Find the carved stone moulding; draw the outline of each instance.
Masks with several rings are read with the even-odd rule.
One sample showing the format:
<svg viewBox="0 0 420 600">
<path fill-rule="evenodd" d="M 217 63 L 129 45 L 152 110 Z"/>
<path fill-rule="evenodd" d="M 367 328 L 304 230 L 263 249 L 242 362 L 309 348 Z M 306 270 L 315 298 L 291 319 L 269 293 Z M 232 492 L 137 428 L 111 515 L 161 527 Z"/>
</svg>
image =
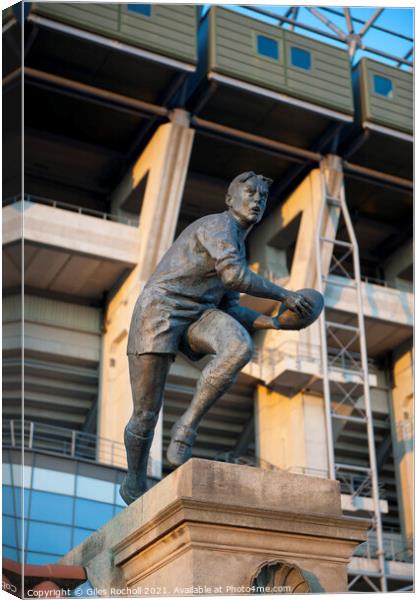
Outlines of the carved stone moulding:
<svg viewBox="0 0 420 600">
<path fill-rule="evenodd" d="M 264 593 L 284 593 L 288 594 L 293 593 L 310 593 L 311 589 L 300 568 L 295 565 L 282 560 L 274 559 L 276 560 L 266 561 L 260 565 L 252 577 L 250 583 L 251 588 L 254 588 L 256 594 Z"/>
</svg>

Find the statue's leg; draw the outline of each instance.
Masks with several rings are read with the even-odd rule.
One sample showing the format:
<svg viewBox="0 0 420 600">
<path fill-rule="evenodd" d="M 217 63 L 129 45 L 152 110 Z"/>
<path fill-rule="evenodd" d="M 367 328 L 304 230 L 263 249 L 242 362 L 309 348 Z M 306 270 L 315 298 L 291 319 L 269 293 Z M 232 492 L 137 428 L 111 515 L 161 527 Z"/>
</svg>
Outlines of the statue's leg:
<svg viewBox="0 0 420 600">
<path fill-rule="evenodd" d="M 194 396 L 187 410 L 173 427 L 171 440 L 167 453 L 168 461 L 173 465 L 178 466 L 190 458 L 197 428 L 201 419 L 218 398 L 232 385 L 241 369 L 251 359 L 253 351 L 253 343 L 249 334 L 243 326 L 232 317 L 220 310 L 209 310 L 200 319 L 189 328 L 187 335 L 187 340 L 194 352 L 213 355 L 213 357 L 204 369 L 198 381 Z"/>
<path fill-rule="evenodd" d="M 148 458 L 161 405 L 165 382 L 174 355 L 169 354 L 144 354 L 142 355 L 128 355 L 129 368 L 133 402 L 133 412 L 124 432 L 124 439 L 126 450 L 128 471 L 120 489 L 120 495 L 128 505 L 143 494 L 146 490 Z"/>
</svg>

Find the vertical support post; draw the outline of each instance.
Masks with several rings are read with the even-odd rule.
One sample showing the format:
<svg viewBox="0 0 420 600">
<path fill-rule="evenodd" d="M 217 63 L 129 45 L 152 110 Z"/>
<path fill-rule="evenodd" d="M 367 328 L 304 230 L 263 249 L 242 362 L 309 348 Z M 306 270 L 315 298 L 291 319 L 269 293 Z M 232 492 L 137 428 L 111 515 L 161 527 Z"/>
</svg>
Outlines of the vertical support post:
<svg viewBox="0 0 420 600">
<path fill-rule="evenodd" d="M 34 422 L 32 421 L 30 422 L 29 439 L 28 444 L 28 448 L 31 449 L 33 448 L 34 432 Z"/>
<path fill-rule="evenodd" d="M 76 430 L 72 430 L 71 435 L 71 449 L 70 453 L 71 457 L 73 457 L 75 456 L 76 444 Z"/>
<path fill-rule="evenodd" d="M 11 442 L 12 447 L 15 447 L 16 443 L 15 437 L 15 433 L 14 420 L 11 420 L 10 423 Z"/>
</svg>

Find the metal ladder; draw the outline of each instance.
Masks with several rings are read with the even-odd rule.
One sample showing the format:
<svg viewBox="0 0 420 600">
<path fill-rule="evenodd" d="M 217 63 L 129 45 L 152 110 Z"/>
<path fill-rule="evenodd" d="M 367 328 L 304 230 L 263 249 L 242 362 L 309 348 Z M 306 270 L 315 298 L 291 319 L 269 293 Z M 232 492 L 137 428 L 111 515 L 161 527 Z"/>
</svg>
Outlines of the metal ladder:
<svg viewBox="0 0 420 600">
<path fill-rule="evenodd" d="M 353 496 L 371 493 L 373 501 L 372 520 L 377 542 L 377 557 L 379 569 L 375 576 L 380 578 L 381 591 L 387 591 L 386 568 L 385 562 L 374 434 L 369 384 L 368 362 L 362 300 L 359 254 L 357 242 L 345 198 L 341 164 L 341 159 L 333 154 L 323 159 L 320 166 L 322 193 L 322 197 L 316 235 L 316 254 L 318 289 L 323 293 L 329 281 L 355 290 L 357 300 L 355 308 L 357 316 L 357 326 L 327 321 L 324 310 L 319 318 L 323 383 L 325 406 L 329 472 L 329 477 L 349 484 Z M 367 432 L 369 463 L 368 467 L 355 464 L 339 464 L 335 461 L 334 438 L 334 426 L 344 425 L 350 421 L 365 424 Z M 325 235 L 327 224 L 334 220 L 338 221 L 338 214 L 342 215 L 349 241 L 336 240 L 334 235 Z M 340 369 L 350 373 L 353 379 L 353 383 L 345 385 L 332 380 L 331 373 Z M 353 274 L 349 273 L 342 263 L 346 257 L 352 258 Z M 360 348 L 360 363 L 354 358 L 354 354 L 348 349 L 355 344 Z M 331 272 L 337 269 L 347 281 L 331 280 Z M 344 255 L 340 258 L 334 257 L 334 250 L 338 247 L 343 248 Z M 332 389 L 334 393 L 334 403 L 332 399 Z M 330 355 L 333 348 L 336 354 Z"/>
</svg>

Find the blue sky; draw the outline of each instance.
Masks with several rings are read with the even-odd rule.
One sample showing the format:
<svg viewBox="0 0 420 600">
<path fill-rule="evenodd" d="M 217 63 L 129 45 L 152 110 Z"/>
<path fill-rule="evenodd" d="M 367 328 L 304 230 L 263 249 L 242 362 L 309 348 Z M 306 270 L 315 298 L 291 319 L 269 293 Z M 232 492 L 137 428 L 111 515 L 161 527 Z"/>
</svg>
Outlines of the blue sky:
<svg viewBox="0 0 420 600">
<path fill-rule="evenodd" d="M 362 38 L 365 45 L 402 58 L 410 49 L 413 43 L 408 40 L 400 39 L 395 36 L 370 28 Z M 414 10 L 409 8 L 385 8 L 374 24 L 413 38 Z M 331 30 L 305 8 L 300 6 L 298 20 L 301 22 L 326 32 L 333 33 Z M 342 7 L 328 7 L 340 13 L 341 16 L 331 13 L 324 7 L 318 7 L 319 11 L 347 34 L 346 23 Z M 377 8 L 362 8 L 356 7 L 350 9 L 352 17 L 367 21 Z M 358 50 L 354 58 L 354 65 L 364 55 L 379 61 L 396 66 L 396 62 L 380 56 Z M 296 28 L 296 32 L 345 48 L 345 44 Z M 259 6 L 279 15 L 285 15 L 290 6 L 275 6 L 261 5 Z M 364 25 L 353 21 L 356 34 Z M 234 10 L 244 11 L 240 6 L 225 5 Z M 265 19 L 265 17 L 254 14 L 255 17 Z"/>
</svg>

